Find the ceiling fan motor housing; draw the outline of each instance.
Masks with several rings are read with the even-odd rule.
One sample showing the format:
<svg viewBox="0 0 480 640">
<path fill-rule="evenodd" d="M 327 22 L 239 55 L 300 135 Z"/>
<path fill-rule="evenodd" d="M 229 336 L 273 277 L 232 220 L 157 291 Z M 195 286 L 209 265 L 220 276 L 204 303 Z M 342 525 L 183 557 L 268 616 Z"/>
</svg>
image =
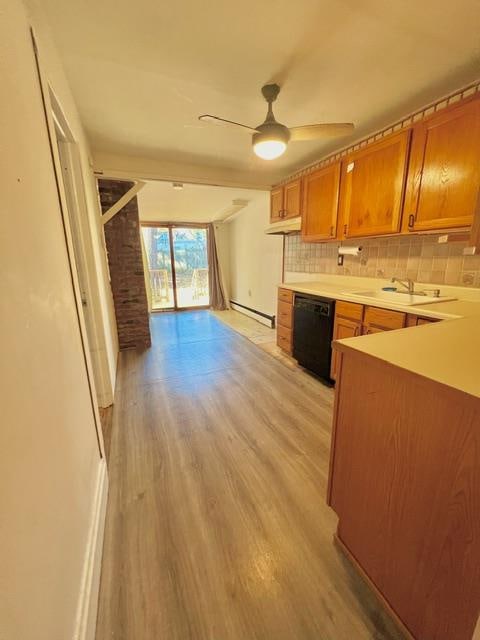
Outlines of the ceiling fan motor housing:
<svg viewBox="0 0 480 640">
<path fill-rule="evenodd" d="M 277 122 L 266 122 L 257 127 L 257 132 L 253 134 L 252 139 L 253 145 L 263 142 L 270 141 L 281 141 L 288 145 L 290 137 L 289 129 L 285 126 Z"/>
</svg>

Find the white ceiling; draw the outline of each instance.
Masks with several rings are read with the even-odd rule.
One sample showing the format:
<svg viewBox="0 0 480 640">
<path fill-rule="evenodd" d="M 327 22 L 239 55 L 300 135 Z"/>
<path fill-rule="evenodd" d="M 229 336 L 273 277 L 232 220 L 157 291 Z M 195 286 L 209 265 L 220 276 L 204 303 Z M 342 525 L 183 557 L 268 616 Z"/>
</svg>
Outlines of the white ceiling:
<svg viewBox="0 0 480 640">
<path fill-rule="evenodd" d="M 200 123 L 197 116 L 208 112 L 255 126 L 264 120 L 265 106 L 259 90 L 264 83 L 275 80 L 283 86 L 275 110 L 278 119 L 289 126 L 332 121 L 354 121 L 357 127 L 355 138 L 373 130 L 443 94 L 475 79 L 479 74 L 480 50 L 480 0 L 405 0 L 398 2 L 379 0 L 245 0 L 241 3 L 224 0 L 165 2 L 155 0 L 39 0 L 46 11 L 93 149 L 99 152 L 149 158 L 179 165 L 198 165 L 211 173 L 217 167 L 261 179 L 265 185 L 332 149 L 344 146 L 349 140 L 293 143 L 282 158 L 269 162 L 258 159 L 252 153 L 249 133 Z"/>
<path fill-rule="evenodd" d="M 247 207 L 261 200 L 268 207 L 269 195 L 262 191 L 191 184 L 184 184 L 183 190 L 174 190 L 171 182 L 149 181 L 138 193 L 139 216 L 142 221 L 167 222 L 203 222 L 222 221 L 236 211 L 231 201 L 243 200 L 248 202 Z"/>
</svg>

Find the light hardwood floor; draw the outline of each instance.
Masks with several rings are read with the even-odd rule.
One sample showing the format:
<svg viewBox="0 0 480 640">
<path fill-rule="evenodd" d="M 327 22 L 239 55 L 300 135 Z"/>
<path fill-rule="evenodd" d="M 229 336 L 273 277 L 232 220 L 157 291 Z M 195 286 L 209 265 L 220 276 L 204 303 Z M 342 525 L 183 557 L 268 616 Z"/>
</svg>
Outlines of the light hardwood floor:
<svg viewBox="0 0 480 640">
<path fill-rule="evenodd" d="M 131 351 L 121 353 L 114 411 L 109 467 L 110 489 L 96 640 L 329 640 L 398 639 L 402 637 L 332 542 L 337 517 L 325 504 L 333 391 L 302 371 L 289 369 L 242 336 L 234 332 L 206 311 L 152 316 L 153 347 L 142 353 Z"/>
</svg>

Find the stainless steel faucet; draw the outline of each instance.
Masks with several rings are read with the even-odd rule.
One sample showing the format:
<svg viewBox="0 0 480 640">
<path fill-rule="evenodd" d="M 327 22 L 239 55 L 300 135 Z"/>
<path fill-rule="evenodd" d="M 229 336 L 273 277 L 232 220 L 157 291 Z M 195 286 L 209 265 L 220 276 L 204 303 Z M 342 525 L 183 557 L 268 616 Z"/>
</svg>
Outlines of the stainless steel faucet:
<svg viewBox="0 0 480 640">
<path fill-rule="evenodd" d="M 396 277 L 392 277 L 391 281 L 392 283 L 397 282 L 401 285 L 406 288 L 409 294 L 412 295 L 414 294 L 414 289 L 415 285 L 413 280 L 409 279 L 407 279 L 404 281 Z"/>
</svg>

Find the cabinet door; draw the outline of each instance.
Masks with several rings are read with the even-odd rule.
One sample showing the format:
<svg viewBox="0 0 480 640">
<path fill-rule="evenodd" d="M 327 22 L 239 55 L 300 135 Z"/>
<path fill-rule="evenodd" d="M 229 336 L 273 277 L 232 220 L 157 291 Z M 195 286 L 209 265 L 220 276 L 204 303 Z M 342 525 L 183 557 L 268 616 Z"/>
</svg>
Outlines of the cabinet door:
<svg viewBox="0 0 480 640">
<path fill-rule="evenodd" d="M 476 206 L 480 182 L 480 99 L 475 100 L 440 112 L 415 126 L 413 133 L 412 144 L 404 219 L 405 227 L 412 231 L 429 230 L 471 226 Z"/>
<path fill-rule="evenodd" d="M 318 170 L 304 178 L 302 222 L 302 240 L 307 241 L 316 241 L 335 238 L 336 234 L 340 183 L 340 163 L 336 163 Z"/>
<path fill-rule="evenodd" d="M 361 323 L 350 320 L 337 315 L 336 314 L 334 324 L 333 341 L 345 338 L 355 337 L 361 334 Z M 335 349 L 335 347 L 332 352 L 331 369 L 331 378 L 336 381 L 336 374 L 337 376 L 339 355 Z"/>
<path fill-rule="evenodd" d="M 271 206 L 270 219 L 271 222 L 277 222 L 282 219 L 283 209 L 283 201 L 284 197 L 283 192 L 283 187 L 278 187 L 271 190 L 271 197 L 270 202 Z"/>
<path fill-rule="evenodd" d="M 344 233 L 345 237 L 355 237 L 372 236 L 399 232 L 400 228 L 410 134 L 410 130 L 405 130 L 381 140 L 351 154 L 345 162 L 342 183 Z"/>
<path fill-rule="evenodd" d="M 283 197 L 283 218 L 286 219 L 301 216 L 301 179 L 297 179 L 285 185 Z"/>
</svg>

